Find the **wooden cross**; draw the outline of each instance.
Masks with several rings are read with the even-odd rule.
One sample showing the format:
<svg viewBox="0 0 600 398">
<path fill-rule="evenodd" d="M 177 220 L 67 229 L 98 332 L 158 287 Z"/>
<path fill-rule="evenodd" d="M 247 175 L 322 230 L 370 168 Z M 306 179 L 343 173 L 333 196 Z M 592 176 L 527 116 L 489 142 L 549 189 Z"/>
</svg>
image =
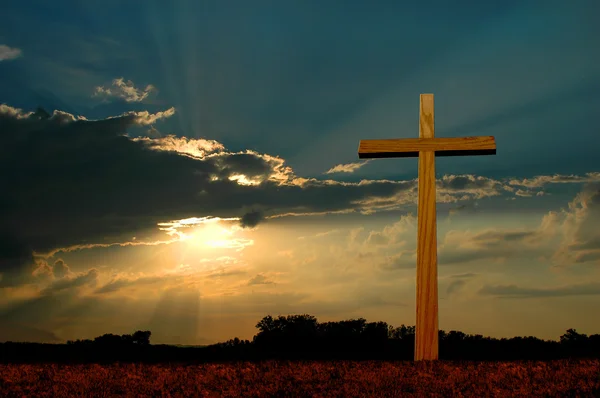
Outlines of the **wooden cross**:
<svg viewBox="0 0 600 398">
<path fill-rule="evenodd" d="M 416 298 L 416 328 L 414 360 L 438 360 L 438 303 L 437 258 L 436 203 L 435 156 L 496 155 L 496 144 L 493 136 L 462 137 L 456 138 L 434 138 L 434 94 L 420 94 L 419 139 L 388 139 L 360 140 L 358 154 L 360 159 L 371 158 L 419 157 L 418 184 L 418 220 Z"/>
</svg>

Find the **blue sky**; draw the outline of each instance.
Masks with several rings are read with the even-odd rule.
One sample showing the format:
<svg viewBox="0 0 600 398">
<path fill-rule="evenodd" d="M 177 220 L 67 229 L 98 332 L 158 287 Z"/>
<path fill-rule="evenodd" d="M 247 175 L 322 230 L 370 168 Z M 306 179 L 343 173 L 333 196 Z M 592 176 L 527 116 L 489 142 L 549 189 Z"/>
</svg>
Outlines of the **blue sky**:
<svg viewBox="0 0 600 398">
<path fill-rule="evenodd" d="M 419 93 L 435 93 L 436 137 L 494 135 L 499 149 L 495 156 L 437 158 L 440 328 L 497 336 L 531 335 L 555 339 L 571 326 L 585 333 L 597 333 L 600 325 L 590 314 L 600 295 L 600 237 L 595 226 L 600 218 L 599 129 L 592 123 L 600 106 L 599 6 L 596 1 L 548 2 L 444 2 L 290 2 L 110 1 L 97 2 L 14 2 L 0 5 L 0 128 L 5 145 L 0 150 L 0 182 L 5 193 L 0 217 L 0 319 L 10 326 L 0 340 L 28 336 L 35 340 L 57 341 L 150 327 L 154 342 L 197 344 L 235 337 L 252 338 L 257 321 L 267 314 L 310 313 L 322 321 L 363 317 L 392 324 L 414 324 L 415 230 L 417 159 L 392 159 L 358 162 L 357 150 L 359 139 L 418 137 Z"/>
</svg>

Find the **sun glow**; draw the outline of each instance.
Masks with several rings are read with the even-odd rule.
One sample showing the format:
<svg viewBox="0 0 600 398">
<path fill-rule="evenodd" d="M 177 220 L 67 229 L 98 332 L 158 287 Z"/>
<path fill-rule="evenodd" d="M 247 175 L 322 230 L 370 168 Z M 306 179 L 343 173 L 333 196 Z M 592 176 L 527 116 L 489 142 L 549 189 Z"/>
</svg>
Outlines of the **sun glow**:
<svg viewBox="0 0 600 398">
<path fill-rule="evenodd" d="M 216 249 L 236 249 L 237 252 L 248 246 L 253 245 L 254 241 L 250 239 L 237 238 L 233 237 L 236 230 L 235 228 L 229 229 L 213 224 L 208 224 L 201 227 L 197 228 L 190 232 L 182 233 L 181 240 L 186 242 L 190 245 L 198 248 L 205 247 Z"/>
<path fill-rule="evenodd" d="M 194 217 L 171 222 L 158 224 L 159 229 L 180 241 L 186 242 L 189 247 L 223 249 L 234 249 L 239 252 L 246 247 L 254 244 L 253 239 L 239 238 L 234 237 L 234 234 L 243 228 L 236 225 L 232 226 L 223 226 L 222 222 L 234 221 L 238 221 L 238 218 L 228 218 L 208 217 L 198 218 Z"/>
<path fill-rule="evenodd" d="M 232 241 L 230 238 L 234 232 L 221 226 L 212 224 L 206 224 L 200 227 L 199 227 L 188 233 L 184 233 L 181 239 L 191 244 L 199 245 L 203 245 L 215 248 L 219 248 L 228 247 Z"/>
<path fill-rule="evenodd" d="M 252 186 L 256 185 L 260 185 L 261 181 L 259 180 L 254 180 L 250 179 L 244 175 L 240 174 L 237 175 L 233 175 L 229 177 L 230 182 L 231 181 L 236 181 L 239 185 Z"/>
</svg>

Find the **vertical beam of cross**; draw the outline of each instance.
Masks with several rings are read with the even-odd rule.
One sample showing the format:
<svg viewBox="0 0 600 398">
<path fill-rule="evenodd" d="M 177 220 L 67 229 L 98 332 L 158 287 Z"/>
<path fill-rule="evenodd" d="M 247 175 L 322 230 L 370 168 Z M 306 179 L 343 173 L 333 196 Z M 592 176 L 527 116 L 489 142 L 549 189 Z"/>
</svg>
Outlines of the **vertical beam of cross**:
<svg viewBox="0 0 600 398">
<path fill-rule="evenodd" d="M 437 239 L 436 216 L 436 196 L 435 151 L 419 151 L 418 181 L 418 227 L 417 250 L 416 302 L 415 360 L 433 360 L 438 359 L 438 291 L 437 268 Z M 434 127 L 434 101 L 433 94 L 421 94 L 420 102 L 419 139 L 433 139 L 435 134 Z"/>
</svg>

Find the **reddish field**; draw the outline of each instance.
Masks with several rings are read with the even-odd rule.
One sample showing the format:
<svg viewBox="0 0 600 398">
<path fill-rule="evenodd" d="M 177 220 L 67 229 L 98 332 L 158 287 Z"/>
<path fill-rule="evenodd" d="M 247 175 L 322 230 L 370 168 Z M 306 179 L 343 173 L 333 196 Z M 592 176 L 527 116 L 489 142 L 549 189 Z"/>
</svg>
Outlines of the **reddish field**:
<svg viewBox="0 0 600 398">
<path fill-rule="evenodd" d="M 418 363 L 385 361 L 354 362 L 350 361 L 296 362 L 286 361 L 267 361 L 259 363 L 241 362 L 225 364 L 186 365 L 172 364 L 157 365 L 135 364 L 91 365 L 0 365 L 0 396 L 29 397 L 55 396 L 60 397 L 78 396 L 93 397 L 127 396 L 180 397 L 286 397 L 409 397 L 413 396 L 434 397 L 539 397 L 589 397 L 600 396 L 600 360 L 562 360 L 549 362 L 506 362 L 494 363 L 456 362 Z"/>
</svg>

